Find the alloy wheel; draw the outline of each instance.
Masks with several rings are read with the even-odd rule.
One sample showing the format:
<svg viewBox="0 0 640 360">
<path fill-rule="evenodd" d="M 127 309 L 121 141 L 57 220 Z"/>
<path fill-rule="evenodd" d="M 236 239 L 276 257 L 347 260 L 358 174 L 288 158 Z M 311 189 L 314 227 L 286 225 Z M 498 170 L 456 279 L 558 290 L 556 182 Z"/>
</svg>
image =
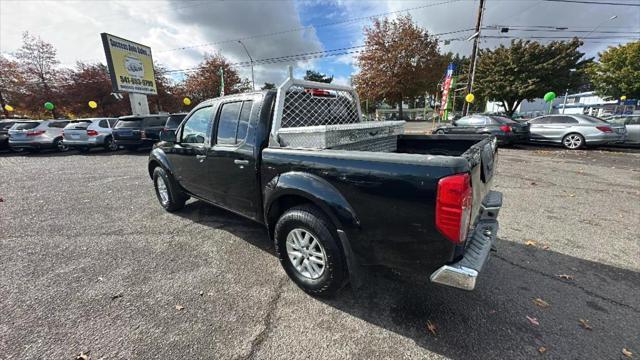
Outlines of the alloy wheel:
<svg viewBox="0 0 640 360">
<path fill-rule="evenodd" d="M 58 140 L 56 144 L 57 150 L 61 152 L 65 152 L 69 150 L 69 148 L 68 146 L 64 144 L 62 140 Z"/>
<path fill-rule="evenodd" d="M 571 149 L 575 149 L 579 148 L 582 144 L 582 139 L 579 135 L 575 134 L 571 134 L 571 135 L 566 136 L 563 143 L 567 148 Z"/>
<path fill-rule="evenodd" d="M 314 235 L 308 231 L 300 228 L 295 228 L 288 233 L 286 240 L 286 250 L 290 261 L 296 270 L 303 276 L 310 279 L 318 279 L 323 275 L 326 265 L 326 254 L 324 249 L 320 243 Z"/>
<path fill-rule="evenodd" d="M 159 176 L 156 181 L 156 185 L 159 196 L 160 196 L 162 205 L 165 206 L 169 203 L 169 195 L 166 183 L 163 177 Z"/>
</svg>

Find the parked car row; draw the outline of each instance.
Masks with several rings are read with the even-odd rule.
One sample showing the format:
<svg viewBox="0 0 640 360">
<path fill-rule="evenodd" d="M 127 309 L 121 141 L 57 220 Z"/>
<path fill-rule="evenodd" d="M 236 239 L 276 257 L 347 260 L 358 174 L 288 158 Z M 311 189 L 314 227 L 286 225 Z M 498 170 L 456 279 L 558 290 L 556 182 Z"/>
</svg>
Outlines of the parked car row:
<svg viewBox="0 0 640 360">
<path fill-rule="evenodd" d="M 93 148 L 100 147 L 112 152 L 122 147 L 133 150 L 146 146 L 150 146 L 159 140 L 160 132 L 170 129 L 176 129 L 187 113 L 177 113 L 175 114 L 157 114 L 138 116 L 126 116 L 118 118 L 94 118 L 74 120 L 38 120 L 22 119 L 0 120 L 0 149 L 8 148 L 17 152 L 25 150 L 35 152 L 45 149 L 53 149 L 61 152 L 73 149 L 85 152 Z"/>
<path fill-rule="evenodd" d="M 640 143 L 640 127 L 637 127 L 638 117 L 630 116 L 609 121 L 586 115 L 565 115 L 557 114 L 541 116 L 525 122 L 518 122 L 506 117 L 493 115 L 476 114 L 466 116 L 452 122 L 452 125 L 441 126 L 433 130 L 435 134 L 490 134 L 496 136 L 500 144 L 507 144 L 534 142 L 541 143 L 551 143 L 560 144 L 568 149 L 579 149 L 584 147 L 627 143 Z"/>
</svg>

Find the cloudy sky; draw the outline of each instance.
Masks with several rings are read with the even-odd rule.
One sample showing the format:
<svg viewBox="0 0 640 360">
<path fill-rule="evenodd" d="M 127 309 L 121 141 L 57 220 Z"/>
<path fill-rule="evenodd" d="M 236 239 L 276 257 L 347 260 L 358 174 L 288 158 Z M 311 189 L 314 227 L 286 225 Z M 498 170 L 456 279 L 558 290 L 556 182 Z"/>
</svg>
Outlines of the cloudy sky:
<svg viewBox="0 0 640 360">
<path fill-rule="evenodd" d="M 255 66 L 256 84 L 282 81 L 288 63 L 295 64 L 297 74 L 311 68 L 334 76 L 338 83 L 348 83 L 350 76 L 357 71 L 353 60 L 363 41 L 362 28 L 371 23 L 371 16 L 397 16 L 409 13 L 419 25 L 434 34 L 451 33 L 441 35 L 441 50 L 470 54 L 472 44 L 464 40 L 472 34 L 479 0 L 365 1 L 346 0 L 324 1 L 213 1 L 197 0 L 187 1 L 169 0 L 147 1 L 66 1 L 0 0 L 0 53 L 9 56 L 20 46 L 22 33 L 28 31 L 53 44 L 58 50 L 58 56 L 63 66 L 72 66 L 76 61 L 106 62 L 99 34 L 105 32 L 150 46 L 155 60 L 174 70 L 188 69 L 198 65 L 206 53 L 219 52 L 233 63 L 243 63 L 249 59 L 239 40 L 244 43 L 254 60 L 263 63 Z M 599 0 L 603 2 L 629 5 L 605 5 L 580 3 L 597 0 L 579 0 L 575 2 L 553 2 L 546 0 L 487 0 L 483 22 L 482 47 L 493 47 L 511 40 L 492 38 L 498 36 L 534 38 L 542 42 L 552 41 L 551 37 L 569 37 L 577 35 L 586 38 L 582 51 L 592 56 L 612 45 L 624 43 L 640 37 L 640 0 Z M 250 67 L 240 64 L 236 67 L 243 77 L 250 78 Z M 500 27 L 510 27 L 509 33 L 500 33 Z M 179 78 L 188 72 L 176 71 L 174 77 Z"/>
</svg>

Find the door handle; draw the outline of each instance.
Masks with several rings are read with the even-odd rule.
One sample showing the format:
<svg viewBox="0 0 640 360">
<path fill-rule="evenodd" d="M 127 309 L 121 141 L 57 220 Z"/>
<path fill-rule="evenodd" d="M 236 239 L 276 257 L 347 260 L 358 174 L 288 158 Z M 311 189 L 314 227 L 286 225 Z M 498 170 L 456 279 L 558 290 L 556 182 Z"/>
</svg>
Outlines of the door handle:
<svg viewBox="0 0 640 360">
<path fill-rule="evenodd" d="M 250 161 L 246 160 L 235 159 L 234 162 L 234 164 L 239 165 L 248 165 Z"/>
</svg>

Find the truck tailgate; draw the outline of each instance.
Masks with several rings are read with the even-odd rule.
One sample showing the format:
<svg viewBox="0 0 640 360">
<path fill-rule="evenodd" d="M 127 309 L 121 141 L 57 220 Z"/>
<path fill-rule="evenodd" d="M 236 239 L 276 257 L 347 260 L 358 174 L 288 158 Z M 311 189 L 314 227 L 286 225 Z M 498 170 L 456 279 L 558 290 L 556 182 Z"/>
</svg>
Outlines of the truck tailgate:
<svg viewBox="0 0 640 360">
<path fill-rule="evenodd" d="M 494 173 L 497 163 L 497 144 L 494 137 L 486 141 L 482 141 L 475 144 L 462 154 L 463 158 L 467 159 L 470 165 L 471 181 L 473 192 L 473 201 L 471 218 L 473 224 L 478 218 L 483 201 L 489 192 L 492 186 Z"/>
</svg>

